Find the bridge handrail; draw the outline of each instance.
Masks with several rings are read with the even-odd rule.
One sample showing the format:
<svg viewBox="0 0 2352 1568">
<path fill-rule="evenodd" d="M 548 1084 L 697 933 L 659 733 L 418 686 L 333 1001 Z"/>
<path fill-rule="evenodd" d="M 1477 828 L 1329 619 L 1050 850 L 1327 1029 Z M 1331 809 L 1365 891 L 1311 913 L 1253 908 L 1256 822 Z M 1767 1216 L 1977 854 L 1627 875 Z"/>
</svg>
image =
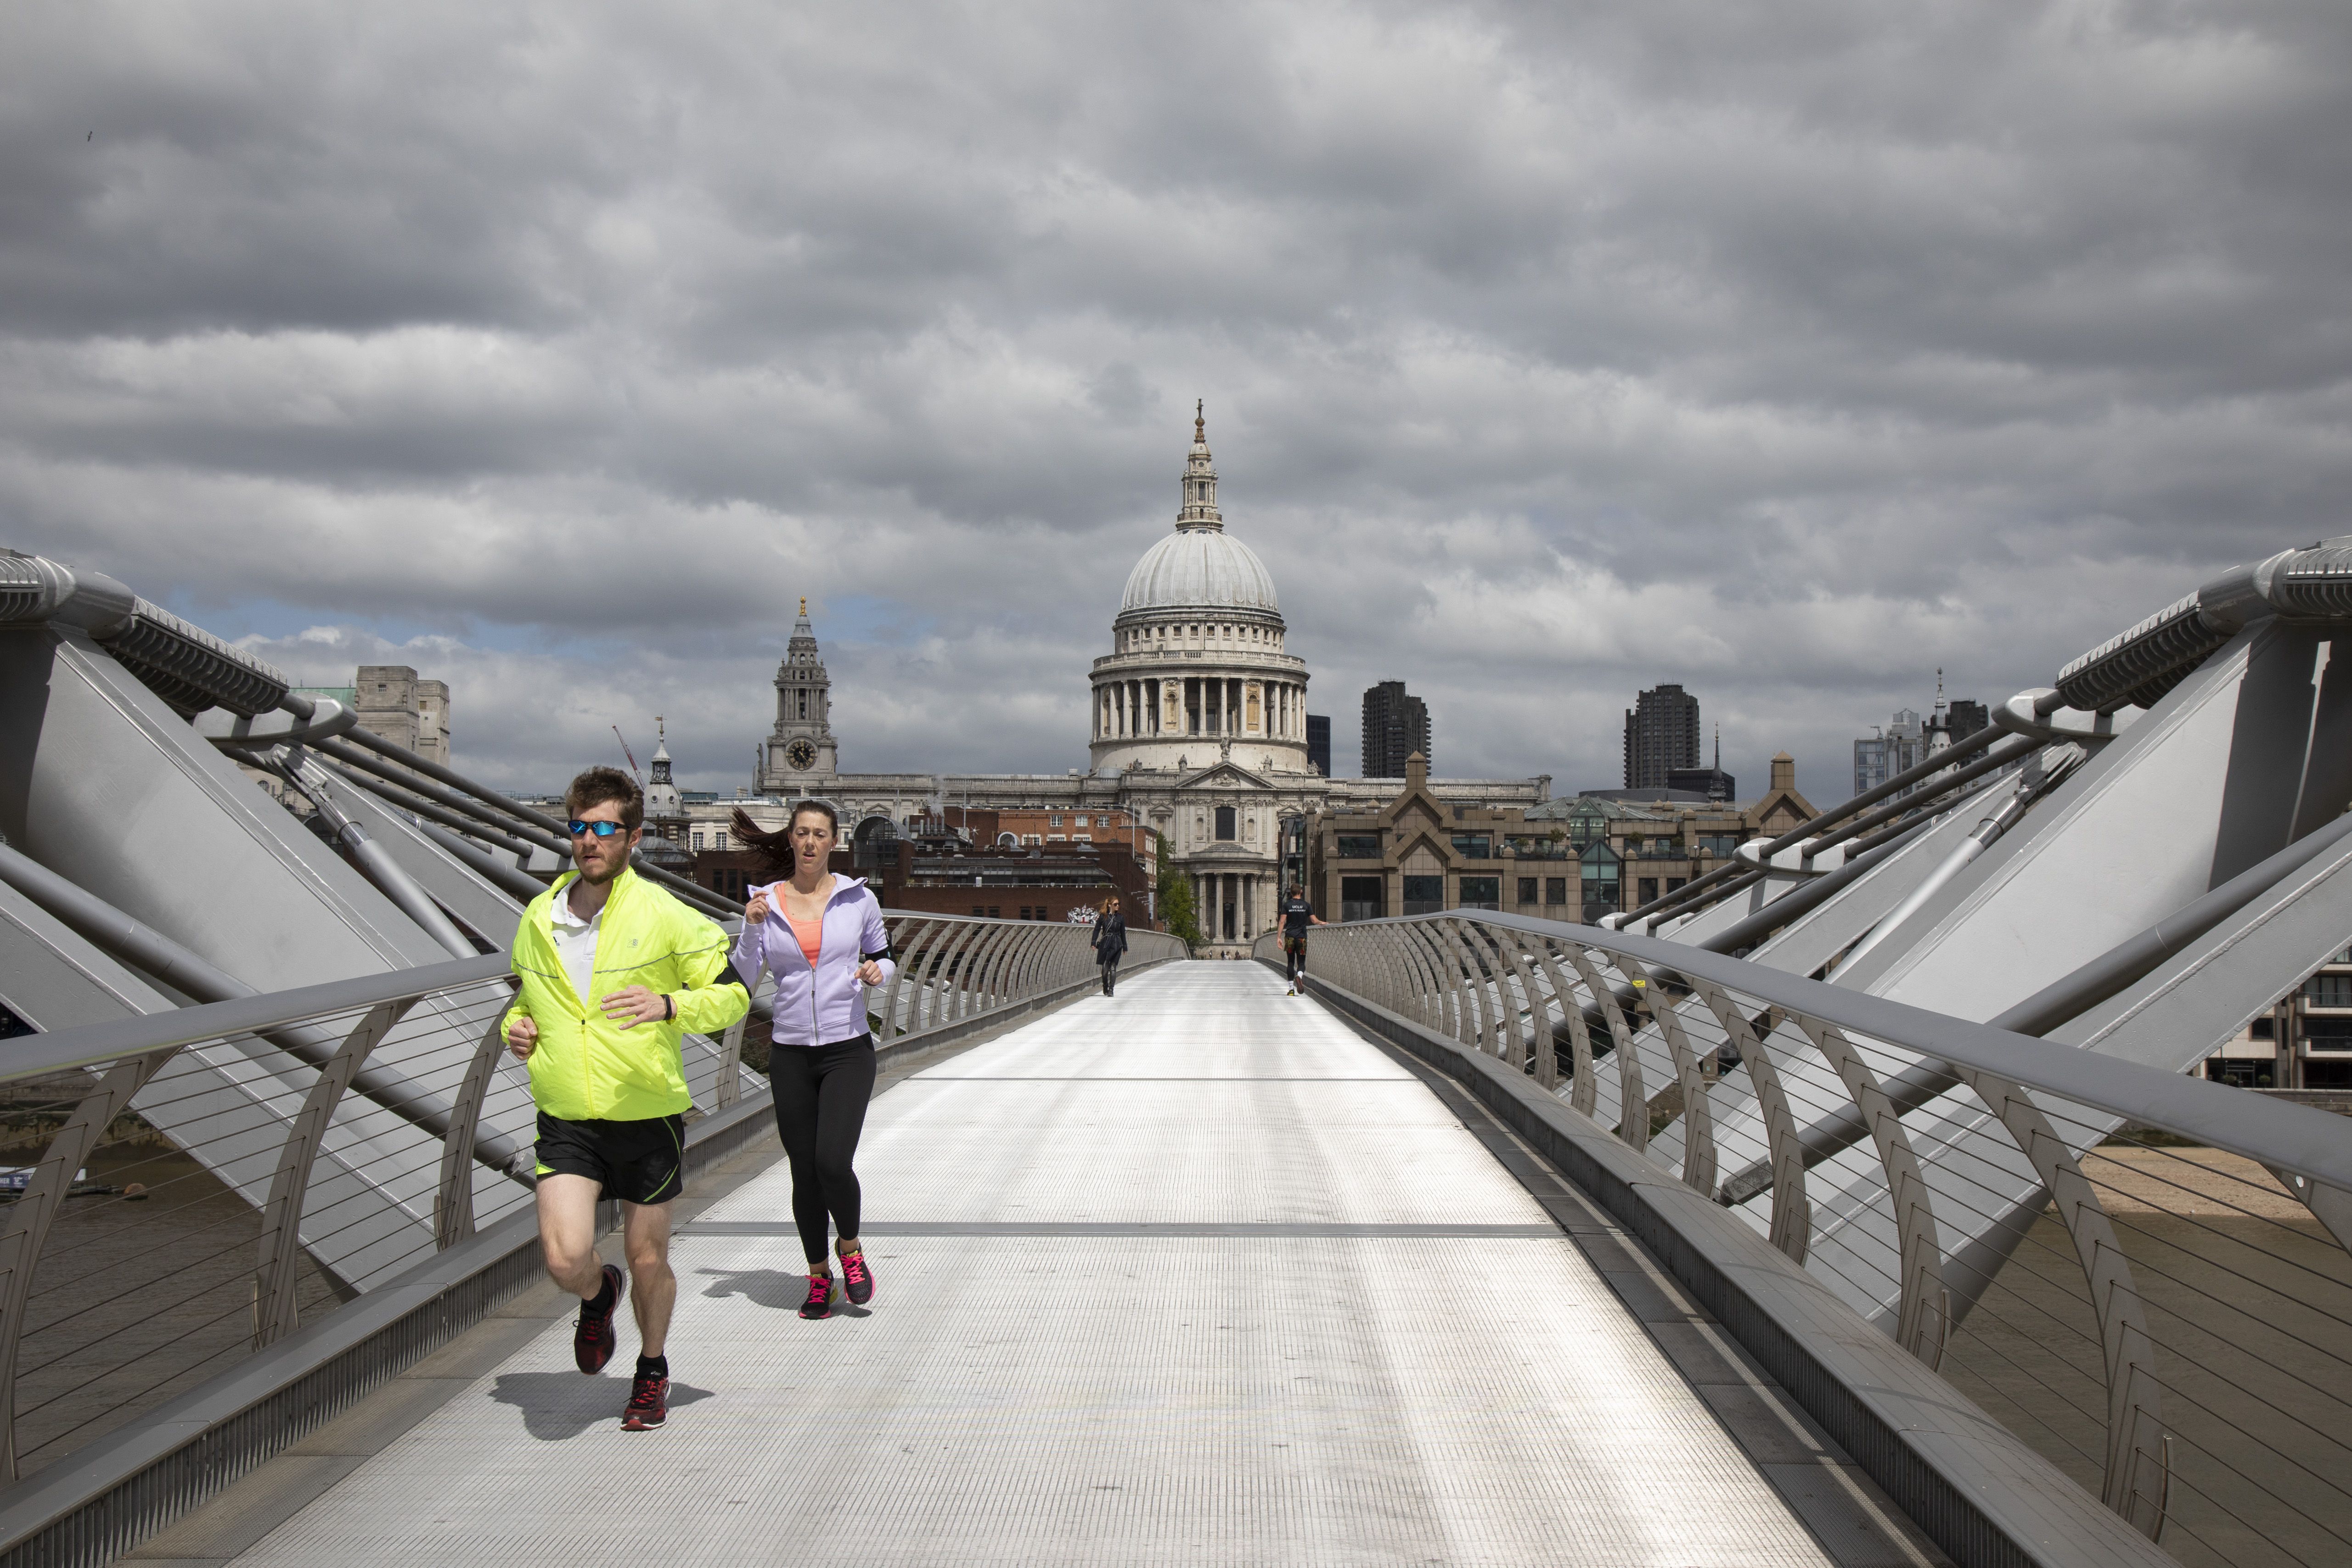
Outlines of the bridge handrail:
<svg viewBox="0 0 2352 1568">
<path fill-rule="evenodd" d="M 2352 1194 L 2352 1144 L 2341 1116 L 2289 1102 L 2242 1093 L 2223 1085 L 1993 1028 L 1666 940 L 1496 912 L 1456 910 L 1449 915 L 1574 943 L 1744 992 L 1764 1001 L 1916 1052 L 1921 1057 L 2000 1075 L 2026 1086 L 2263 1162 Z M 1367 927 L 1439 918 L 1423 915 L 1353 923 Z"/>
<path fill-rule="evenodd" d="M 234 1364 L 294 1334 L 310 1314 L 340 1310 L 316 1280 L 336 1281 L 310 1228 L 373 1237 L 343 1295 L 370 1291 L 476 1236 L 477 1152 L 487 1142 L 499 1148 L 491 1166 L 529 1186 L 530 1100 L 503 1041 L 509 958 L 493 953 L 10 1040 L 0 1082 L 55 1097 L 32 1113 L 62 1122 L 21 1176 L 21 1196 L 0 1211 L 0 1474 L 12 1479 L 67 1448 L 82 1454 L 115 1423 L 132 1421 L 194 1354 L 202 1364 Z M 886 910 L 899 963 L 893 981 L 867 995 L 880 1009 L 876 1044 L 887 1060 L 948 1043 L 1014 1013 L 1077 995 L 1097 982 L 1091 928 L 1073 924 Z M 254 1282 L 250 1344 L 215 1343 L 226 1324 L 209 1299 L 203 1352 L 75 1332 L 78 1309 L 56 1310 L 60 1296 L 122 1302 L 154 1297 L 153 1312 L 179 1314 L 249 1254 Z M 204 1233 L 195 1258 L 151 1246 L 121 1284 L 120 1249 L 91 1244 L 108 1224 L 137 1225 L 148 1214 Z M 701 1132 L 741 1121 L 741 1023 L 727 1031 Z M 1181 939 L 1146 928 L 1129 931 L 1130 973 L 1186 954 Z M 429 1195 L 433 1221 L 429 1237 L 372 1215 L 415 1211 Z M 408 1124 L 349 1122 L 345 1106 L 364 1097 Z M 75 1393 L 110 1376 L 110 1388 L 146 1387 L 110 1407 Z M 26 1377 L 39 1379 L 39 1430 L 24 1436 Z M 314 1167 L 335 1177 L 321 1217 L 312 1211 Z M 105 1208 L 149 1197 L 166 1202 L 110 1220 Z M 425 1088 L 431 1074 L 446 1086 L 461 1061 L 465 1074 L 454 1095 Z M 401 1062 L 370 1061 L 390 1035 Z M 79 1199 L 64 1231 L 53 1224 L 68 1197 Z M 164 1155 L 149 1157 L 135 1146 L 169 1140 Z"/>
<path fill-rule="evenodd" d="M 1653 1167 L 1670 1150 L 1684 1186 L 1732 1212 L 1769 1193 L 1766 1240 L 1875 1322 L 1905 1352 L 2013 1415 L 2016 1436 L 2059 1463 L 2095 1463 L 2101 1501 L 2152 1541 L 2168 1525 L 2232 1563 L 2266 1545 L 2288 1562 L 2313 1533 L 2352 1548 L 2352 1128 L 2326 1113 L 1906 1005 L 1667 940 L 1486 910 L 1458 909 L 1321 927 L 1309 939 L 1310 978 L 1518 1075 Z M 1864 1128 L 1858 1157 L 1800 1135 L 1799 1116 L 1847 1117 Z M 2036 1399 L 2056 1399 L 2105 1435 L 2093 1453 L 2062 1434 Z M 1756 1180 L 1717 1181 L 1717 1144 L 1725 1138 L 1759 1152 Z M 1808 1174 L 1831 1160 L 1825 1207 L 1808 1197 Z M 2259 1322 L 2277 1355 L 2242 1343 Z M 1601 1079 L 1615 1079 L 1617 1105 L 1598 1104 Z M 1271 936 L 1256 956 L 1278 963 Z"/>
</svg>

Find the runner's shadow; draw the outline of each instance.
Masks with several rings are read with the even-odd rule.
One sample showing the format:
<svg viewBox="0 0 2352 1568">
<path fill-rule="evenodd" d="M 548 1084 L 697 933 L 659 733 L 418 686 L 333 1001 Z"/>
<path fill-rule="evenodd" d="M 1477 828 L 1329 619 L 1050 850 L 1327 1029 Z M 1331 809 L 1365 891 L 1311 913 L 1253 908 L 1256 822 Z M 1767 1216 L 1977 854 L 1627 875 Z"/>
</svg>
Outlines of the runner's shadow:
<svg viewBox="0 0 2352 1568">
<path fill-rule="evenodd" d="M 808 1291 L 808 1275 L 803 1272 L 787 1272 L 772 1270 L 698 1270 L 713 1281 L 702 1293 L 708 1299 L 722 1299 L 740 1296 L 756 1305 L 772 1310 L 797 1312 Z M 831 1315 L 862 1318 L 870 1315 L 870 1308 L 856 1306 L 845 1301 L 835 1302 Z"/>
<path fill-rule="evenodd" d="M 623 1376 L 588 1377 L 574 1372 L 518 1372 L 499 1374 L 490 1395 L 494 1401 L 521 1410 L 526 1433 L 540 1441 L 562 1441 L 576 1437 L 595 1426 L 617 1427 L 629 1390 L 625 1359 L 616 1355 L 614 1365 L 623 1367 Z M 708 1400 L 714 1392 L 673 1380 L 668 1401 L 673 1409 Z"/>
</svg>

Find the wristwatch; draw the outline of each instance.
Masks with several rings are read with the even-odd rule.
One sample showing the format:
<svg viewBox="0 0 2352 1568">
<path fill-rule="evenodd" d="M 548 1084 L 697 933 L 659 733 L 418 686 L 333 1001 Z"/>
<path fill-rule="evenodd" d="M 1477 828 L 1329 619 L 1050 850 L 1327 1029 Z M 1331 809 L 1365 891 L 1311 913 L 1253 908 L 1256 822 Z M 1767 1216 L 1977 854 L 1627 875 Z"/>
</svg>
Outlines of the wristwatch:
<svg viewBox="0 0 2352 1568">
<path fill-rule="evenodd" d="M 665 1021 L 675 1021 L 677 1015 L 676 998 L 674 995 L 665 994 L 666 1014 Z"/>
</svg>

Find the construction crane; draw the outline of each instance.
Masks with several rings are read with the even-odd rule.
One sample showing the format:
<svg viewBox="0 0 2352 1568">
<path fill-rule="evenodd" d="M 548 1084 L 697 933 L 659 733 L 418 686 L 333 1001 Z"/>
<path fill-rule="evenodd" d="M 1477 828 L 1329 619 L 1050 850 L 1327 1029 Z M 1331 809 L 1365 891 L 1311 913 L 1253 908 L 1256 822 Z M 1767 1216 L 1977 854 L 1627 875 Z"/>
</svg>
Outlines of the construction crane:
<svg viewBox="0 0 2352 1568">
<path fill-rule="evenodd" d="M 644 787 L 644 778 L 633 753 L 615 724 L 611 727 L 628 762 L 631 772 L 642 790 Z"/>
</svg>

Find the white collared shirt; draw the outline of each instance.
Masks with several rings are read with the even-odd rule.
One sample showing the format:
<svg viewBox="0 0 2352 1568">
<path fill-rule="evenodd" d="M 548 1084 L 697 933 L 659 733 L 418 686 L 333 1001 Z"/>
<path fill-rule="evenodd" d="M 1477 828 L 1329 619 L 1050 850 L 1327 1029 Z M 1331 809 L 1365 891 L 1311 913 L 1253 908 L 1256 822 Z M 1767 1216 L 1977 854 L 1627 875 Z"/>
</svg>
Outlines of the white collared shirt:
<svg viewBox="0 0 2352 1568">
<path fill-rule="evenodd" d="M 570 885 L 551 901 L 551 938 L 584 1009 L 590 1004 L 594 958 L 602 916 L 609 904 L 609 897 L 592 917 L 583 921 L 571 908 Z"/>
</svg>

